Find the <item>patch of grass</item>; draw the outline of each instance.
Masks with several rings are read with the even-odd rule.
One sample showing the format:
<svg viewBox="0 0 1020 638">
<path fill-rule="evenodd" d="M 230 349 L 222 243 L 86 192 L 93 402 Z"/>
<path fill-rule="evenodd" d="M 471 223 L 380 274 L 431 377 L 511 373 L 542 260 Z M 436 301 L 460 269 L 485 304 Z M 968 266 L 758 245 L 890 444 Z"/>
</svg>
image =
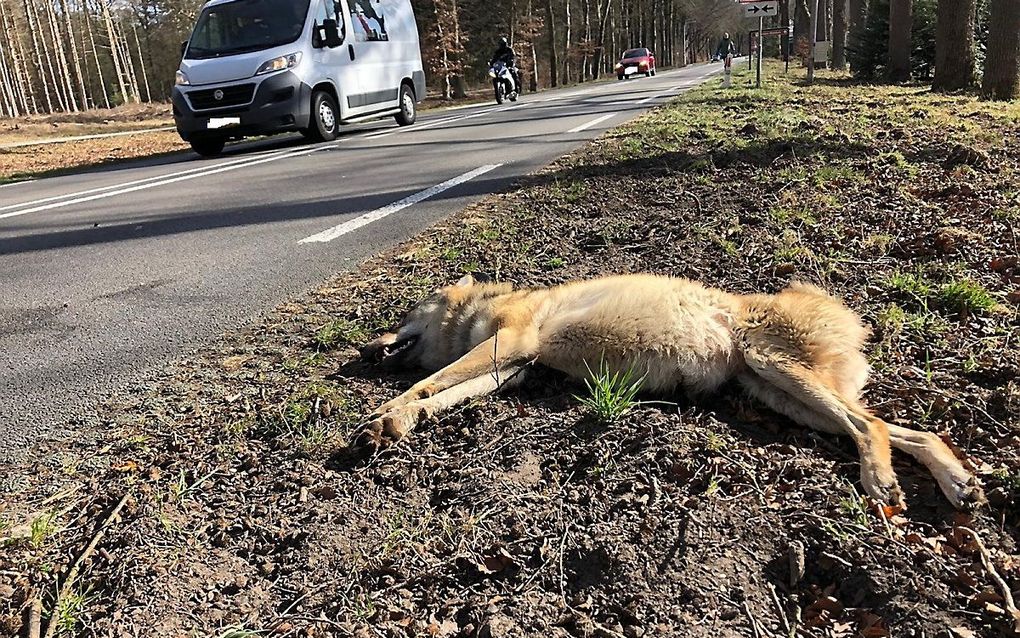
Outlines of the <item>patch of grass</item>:
<svg viewBox="0 0 1020 638">
<path fill-rule="evenodd" d="M 893 236 L 886 234 L 870 234 L 863 242 L 863 246 L 868 250 L 874 254 L 882 255 L 886 255 L 891 247 L 893 240 Z"/>
<path fill-rule="evenodd" d="M 33 548 L 37 549 L 41 548 L 49 537 L 56 529 L 54 523 L 55 513 L 49 512 L 34 519 L 31 524 L 30 529 L 29 543 Z"/>
<path fill-rule="evenodd" d="M 228 627 L 216 637 L 219 638 L 253 638 L 262 634 L 263 632 L 247 629 L 241 626 L 237 626 L 235 627 Z"/>
<path fill-rule="evenodd" d="M 552 190 L 552 195 L 568 204 L 575 204 L 585 198 L 588 192 L 588 188 L 586 184 L 580 181 L 573 181 L 565 184 L 558 181 Z"/>
<path fill-rule="evenodd" d="M 968 279 L 958 279 L 943 286 L 938 290 L 937 298 L 941 306 L 953 311 L 974 313 L 992 310 L 998 305 L 994 296 L 983 286 L 979 283 Z"/>
<path fill-rule="evenodd" d="M 56 626 L 56 635 L 61 635 L 74 632 L 79 622 L 79 617 L 88 600 L 87 595 L 83 593 L 74 592 L 61 597 L 52 613 L 51 620 Z"/>
<path fill-rule="evenodd" d="M 740 252 L 738 246 L 732 241 L 728 239 L 716 236 L 715 241 L 729 257 L 734 258 L 740 257 Z"/>
<path fill-rule="evenodd" d="M 557 269 L 563 267 L 566 263 L 564 259 L 559 257 L 555 257 L 547 260 L 545 266 L 550 269 Z"/>
<path fill-rule="evenodd" d="M 349 399 L 341 390 L 322 383 L 311 383 L 293 394 L 276 412 L 263 416 L 256 424 L 256 431 L 262 435 L 274 438 L 283 438 L 295 442 L 302 450 L 309 451 L 319 449 L 331 440 L 335 433 L 335 426 L 338 418 L 346 417 L 352 410 Z"/>
<path fill-rule="evenodd" d="M 370 333 L 361 325 L 346 319 L 335 319 L 320 328 L 313 337 L 313 344 L 320 350 L 328 350 L 333 349 L 342 344 L 354 345 L 366 341 Z"/>
<path fill-rule="evenodd" d="M 864 181 L 864 175 L 851 166 L 844 164 L 827 164 L 815 170 L 812 180 L 815 186 L 818 187 L 834 183 L 856 183 Z"/>
<path fill-rule="evenodd" d="M 913 273 L 902 270 L 896 270 L 885 279 L 886 285 L 892 290 L 910 295 L 920 301 L 924 302 L 932 293 L 935 288 L 935 284 L 931 282 L 919 269 Z"/>
<path fill-rule="evenodd" d="M 463 253 L 463 250 L 459 248 L 451 246 L 443 250 L 440 254 L 440 258 L 447 261 L 455 261 L 460 258 Z"/>
<path fill-rule="evenodd" d="M 604 360 L 600 365 L 597 374 L 588 367 L 589 377 L 585 382 L 588 392 L 586 396 L 575 396 L 601 423 L 613 423 L 637 405 L 635 398 L 642 386 L 645 377 L 637 378 L 633 367 L 623 372 L 613 372 Z"/>
</svg>

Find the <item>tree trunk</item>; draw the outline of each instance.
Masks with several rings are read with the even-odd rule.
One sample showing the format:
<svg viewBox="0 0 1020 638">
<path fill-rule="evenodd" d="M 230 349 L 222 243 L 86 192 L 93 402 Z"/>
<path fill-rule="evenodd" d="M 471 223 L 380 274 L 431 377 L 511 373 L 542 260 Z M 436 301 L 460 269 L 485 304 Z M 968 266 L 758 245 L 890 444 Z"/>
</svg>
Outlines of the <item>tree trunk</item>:
<svg viewBox="0 0 1020 638">
<path fill-rule="evenodd" d="M 68 111 L 63 85 L 58 78 L 58 72 L 55 53 L 51 55 L 47 36 L 47 32 L 52 32 L 52 22 L 44 17 L 40 18 L 39 9 L 32 1 L 36 27 L 40 30 L 40 40 L 50 79 L 52 82 L 51 86 L 61 111 Z M 42 22 L 45 18 L 47 25 L 43 25 Z"/>
<path fill-rule="evenodd" d="M 107 31 L 111 54 L 113 62 L 115 75 L 116 75 L 122 103 L 126 103 L 129 99 L 121 62 L 119 52 L 119 46 L 107 0 L 98 0 L 101 6 L 103 17 Z"/>
<path fill-rule="evenodd" d="M 45 3 L 47 17 L 54 40 L 54 57 L 57 62 L 57 69 L 61 78 L 67 109 L 72 112 L 78 112 L 77 98 L 75 98 L 73 82 L 71 75 L 71 67 L 68 61 L 64 45 L 64 38 L 60 29 L 60 23 L 58 19 L 52 2 L 48 1 Z"/>
<path fill-rule="evenodd" d="M 568 85 L 571 81 L 570 67 L 572 27 L 572 20 L 570 6 L 570 0 L 564 1 L 565 11 L 565 23 L 564 48 L 563 82 Z"/>
<path fill-rule="evenodd" d="M 973 86 L 975 77 L 974 27 L 975 7 L 975 0 L 939 0 L 937 9 L 935 74 L 932 90 L 943 92 L 955 91 Z"/>
<path fill-rule="evenodd" d="M 910 79 L 911 71 L 911 62 L 912 0 L 890 0 L 889 29 L 889 52 L 888 75 L 889 79 L 894 82 L 902 82 Z"/>
<path fill-rule="evenodd" d="M 846 68 L 846 48 L 848 29 L 847 19 L 848 17 L 848 0 L 834 0 L 832 16 L 832 67 L 837 70 L 844 71 Z"/>
<path fill-rule="evenodd" d="M 548 33 L 549 47 L 550 83 L 552 87 L 558 86 L 558 58 L 556 49 L 557 45 L 555 23 L 555 15 L 552 0 L 546 0 L 545 12 L 546 14 L 546 28 Z"/>
<path fill-rule="evenodd" d="M 1013 100 L 1020 96 L 1020 0 L 991 0 L 987 54 L 982 85 L 982 93 L 985 97 L 998 100 Z"/>
<path fill-rule="evenodd" d="M 802 59 L 805 63 L 810 54 L 811 9 L 808 5 L 806 0 L 795 0 L 794 21 L 794 42 L 793 46 L 794 54 Z"/>
<path fill-rule="evenodd" d="M 0 23 L 8 43 L 12 62 L 13 81 L 20 101 L 22 111 L 29 114 L 36 112 L 34 97 L 34 93 L 28 73 L 26 58 L 17 26 L 13 14 L 9 13 L 6 7 L 5 0 L 0 0 Z"/>
<path fill-rule="evenodd" d="M 136 45 L 136 49 L 138 54 L 139 66 L 140 64 L 146 95 L 146 102 L 150 102 L 152 101 L 150 88 L 144 61 L 142 48 L 139 40 L 136 26 L 132 25 L 133 34 Z"/>
<path fill-rule="evenodd" d="M 49 84 L 46 80 L 44 63 L 37 30 L 33 11 L 29 0 L 24 0 L 24 9 L 26 17 L 26 25 L 30 35 L 37 79 L 42 86 L 46 107 L 46 112 L 53 112 L 53 104 L 50 95 Z M 30 84 L 35 78 L 30 77 L 29 80 Z"/>
<path fill-rule="evenodd" d="M 76 75 L 78 80 L 78 89 L 80 93 L 83 108 L 88 109 L 88 96 L 82 69 L 81 61 L 74 33 L 69 4 L 66 0 L 60 0 L 61 10 L 65 19 L 69 42 Z"/>
<path fill-rule="evenodd" d="M 594 65 L 596 75 L 603 72 L 603 66 L 607 60 L 606 51 L 607 29 L 613 6 L 613 0 L 605 0 L 604 11 L 601 16 L 600 25 L 599 38 Z"/>
<path fill-rule="evenodd" d="M 105 108 L 109 109 L 111 107 L 108 89 L 105 82 L 95 40 L 88 0 L 84 0 L 83 5 L 85 16 L 86 29 L 88 34 L 94 60 L 97 70 L 97 75 L 101 90 Z"/>
</svg>

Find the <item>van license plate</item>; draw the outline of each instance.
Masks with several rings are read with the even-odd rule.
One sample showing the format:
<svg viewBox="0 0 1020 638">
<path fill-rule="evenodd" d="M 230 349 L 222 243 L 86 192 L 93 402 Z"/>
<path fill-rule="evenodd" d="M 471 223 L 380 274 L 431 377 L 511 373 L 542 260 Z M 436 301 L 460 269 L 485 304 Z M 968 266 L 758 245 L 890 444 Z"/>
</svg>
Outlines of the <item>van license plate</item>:
<svg viewBox="0 0 1020 638">
<path fill-rule="evenodd" d="M 214 129 L 231 126 L 240 125 L 241 121 L 239 117 L 232 117 L 230 118 L 210 118 L 207 125 L 207 128 Z"/>
</svg>

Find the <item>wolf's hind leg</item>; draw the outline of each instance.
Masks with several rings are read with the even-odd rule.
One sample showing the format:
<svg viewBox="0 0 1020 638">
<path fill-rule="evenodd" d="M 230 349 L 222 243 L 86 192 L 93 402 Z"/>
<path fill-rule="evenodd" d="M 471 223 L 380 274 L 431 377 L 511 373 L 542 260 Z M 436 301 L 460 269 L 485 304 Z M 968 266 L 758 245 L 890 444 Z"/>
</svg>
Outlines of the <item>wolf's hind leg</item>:
<svg viewBox="0 0 1020 638">
<path fill-rule="evenodd" d="M 524 379 L 524 371 L 520 366 L 503 371 L 499 374 L 488 373 L 456 385 L 424 399 L 414 400 L 400 405 L 373 419 L 360 433 L 355 443 L 356 448 L 386 448 L 399 441 L 412 431 L 420 421 L 440 413 L 469 399 L 488 395 L 500 390 L 510 388 L 519 384 Z"/>
<path fill-rule="evenodd" d="M 845 397 L 829 386 L 811 370 L 781 353 L 772 354 L 751 346 L 745 349 L 744 358 L 754 375 L 801 403 L 808 411 L 789 408 L 780 411 L 806 426 L 828 432 L 838 431 L 852 437 L 860 452 L 862 484 L 867 493 L 877 500 L 892 504 L 903 504 L 903 496 L 892 468 L 889 435 L 886 423 L 872 415 L 853 397 Z"/>
<path fill-rule="evenodd" d="M 957 509 L 972 509 L 987 501 L 977 478 L 963 466 L 949 447 L 934 433 L 918 431 L 889 424 L 890 441 L 893 447 L 908 453 L 928 468 L 935 478 L 944 494 Z"/>
<path fill-rule="evenodd" d="M 891 446 L 909 454 L 928 468 L 935 478 L 949 501 L 958 509 L 971 509 L 986 501 L 978 479 L 962 465 L 949 448 L 937 435 L 887 424 Z M 738 380 L 748 393 L 775 411 L 798 423 L 832 434 L 844 434 L 843 430 L 834 423 L 822 418 L 806 405 L 752 373 L 746 372 L 738 376 Z"/>
</svg>

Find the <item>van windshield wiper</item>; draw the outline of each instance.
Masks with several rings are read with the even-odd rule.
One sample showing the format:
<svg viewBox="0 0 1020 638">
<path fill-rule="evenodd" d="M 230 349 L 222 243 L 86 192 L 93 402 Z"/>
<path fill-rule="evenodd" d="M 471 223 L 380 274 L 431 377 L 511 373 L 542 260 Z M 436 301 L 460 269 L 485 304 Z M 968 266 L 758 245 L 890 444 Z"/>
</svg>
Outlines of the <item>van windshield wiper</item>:
<svg viewBox="0 0 1020 638">
<path fill-rule="evenodd" d="M 278 45 L 270 44 L 249 45 L 217 50 L 212 52 L 213 57 L 219 57 L 236 54 L 256 51 L 273 47 Z"/>
</svg>

